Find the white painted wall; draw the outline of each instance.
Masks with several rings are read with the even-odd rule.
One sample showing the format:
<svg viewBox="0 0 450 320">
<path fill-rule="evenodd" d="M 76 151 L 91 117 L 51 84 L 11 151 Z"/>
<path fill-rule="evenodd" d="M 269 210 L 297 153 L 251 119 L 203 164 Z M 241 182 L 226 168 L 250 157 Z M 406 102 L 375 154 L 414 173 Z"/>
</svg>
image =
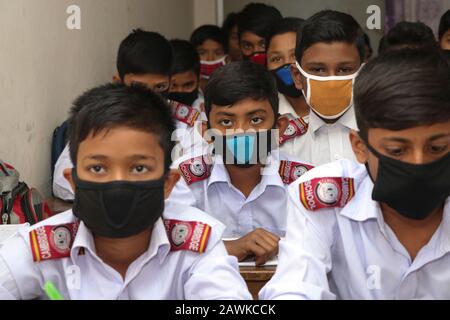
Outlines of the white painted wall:
<svg viewBox="0 0 450 320">
<path fill-rule="evenodd" d="M 75 97 L 92 86 L 110 81 L 115 69 L 116 54 L 120 41 L 129 33 L 132 28 L 141 27 L 147 30 L 159 31 L 169 38 L 188 38 L 193 27 L 193 0 L 0 0 L 0 158 L 13 164 L 20 172 L 23 180 L 41 190 L 46 195 L 50 195 L 50 150 L 52 133 L 55 127 L 65 120 L 71 103 Z M 69 31 L 66 27 L 66 8 L 73 3 L 81 7 L 82 29 L 78 31 Z"/>
<path fill-rule="evenodd" d="M 193 4 L 194 6 L 194 28 L 198 27 L 205 24 L 217 24 L 217 0 L 194 0 Z"/>
</svg>

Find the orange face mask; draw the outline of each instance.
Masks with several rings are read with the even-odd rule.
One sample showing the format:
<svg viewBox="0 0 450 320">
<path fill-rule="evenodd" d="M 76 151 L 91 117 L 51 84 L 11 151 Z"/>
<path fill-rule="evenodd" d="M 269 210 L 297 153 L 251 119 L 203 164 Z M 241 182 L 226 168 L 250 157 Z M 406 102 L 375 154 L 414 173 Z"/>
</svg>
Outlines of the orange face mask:
<svg viewBox="0 0 450 320">
<path fill-rule="evenodd" d="M 302 90 L 306 100 L 311 109 L 321 117 L 325 119 L 336 119 L 345 113 L 353 104 L 353 88 L 354 82 L 362 67 L 355 73 L 347 76 L 332 76 L 324 77 L 312 75 L 305 72 L 301 67 L 297 61 L 296 65 L 298 69 L 307 80 L 307 92 Z"/>
</svg>

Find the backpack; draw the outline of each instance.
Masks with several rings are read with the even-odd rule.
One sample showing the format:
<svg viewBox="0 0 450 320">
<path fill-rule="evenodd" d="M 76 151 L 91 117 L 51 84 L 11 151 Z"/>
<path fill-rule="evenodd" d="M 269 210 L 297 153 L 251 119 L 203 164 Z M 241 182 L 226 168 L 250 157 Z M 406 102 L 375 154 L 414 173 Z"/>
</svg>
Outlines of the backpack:
<svg viewBox="0 0 450 320">
<path fill-rule="evenodd" d="M 52 215 L 52 213 L 47 203 L 43 201 L 41 196 L 37 190 L 33 188 L 29 188 L 25 183 L 19 181 L 19 173 L 11 166 L 0 160 L 0 225 L 11 224 L 21 224 L 28 223 L 32 225 L 47 218 Z"/>
<path fill-rule="evenodd" d="M 56 163 L 65 147 L 66 147 L 67 141 L 68 125 L 68 121 L 64 121 L 61 125 L 54 130 L 53 135 L 52 141 L 51 158 L 51 180 L 53 183 L 53 178 L 54 170 Z"/>
</svg>

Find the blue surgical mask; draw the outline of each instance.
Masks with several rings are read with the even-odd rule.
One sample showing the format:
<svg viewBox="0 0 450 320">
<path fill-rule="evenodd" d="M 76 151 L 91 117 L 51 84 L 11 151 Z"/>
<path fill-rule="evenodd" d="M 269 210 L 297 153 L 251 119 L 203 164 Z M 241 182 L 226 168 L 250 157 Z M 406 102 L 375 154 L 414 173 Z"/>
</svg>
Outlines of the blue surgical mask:
<svg viewBox="0 0 450 320">
<path fill-rule="evenodd" d="M 262 131 L 247 133 L 242 133 L 222 136 L 222 140 L 220 137 L 216 137 L 215 142 L 215 153 L 222 155 L 225 164 L 232 164 L 244 168 L 249 168 L 259 163 L 264 165 L 269 154 L 276 146 L 275 138 L 272 135 L 272 130 L 266 130 Z"/>
<path fill-rule="evenodd" d="M 287 64 L 278 68 L 270 71 L 276 77 L 278 91 L 286 96 L 293 98 L 298 98 L 302 96 L 302 91 L 297 89 L 293 80 L 291 73 L 291 64 Z"/>
</svg>

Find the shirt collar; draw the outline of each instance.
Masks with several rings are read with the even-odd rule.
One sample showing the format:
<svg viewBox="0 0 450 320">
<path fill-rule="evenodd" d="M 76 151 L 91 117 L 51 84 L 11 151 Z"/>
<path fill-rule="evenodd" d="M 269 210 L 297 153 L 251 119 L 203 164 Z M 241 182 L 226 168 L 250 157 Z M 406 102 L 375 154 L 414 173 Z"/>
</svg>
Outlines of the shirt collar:
<svg viewBox="0 0 450 320">
<path fill-rule="evenodd" d="M 357 130 L 356 118 L 355 117 L 354 107 L 352 106 L 349 110 L 342 115 L 335 123 L 335 124 L 339 124 L 352 130 Z M 312 131 L 314 133 L 322 127 L 323 126 L 328 124 L 322 119 L 313 111 L 311 111 L 309 115 L 309 127 Z"/>
<path fill-rule="evenodd" d="M 155 254 L 158 255 L 161 264 L 163 262 L 167 255 L 170 251 L 170 244 L 162 218 L 158 219 L 153 228 L 149 247 L 147 251 L 143 254 L 145 255 L 144 260 L 147 261 L 151 259 Z M 95 245 L 92 233 L 81 220 L 78 229 L 74 242 L 72 246 L 71 253 L 72 258 L 79 255 L 81 248 L 89 251 L 92 256 L 97 257 Z"/>
<path fill-rule="evenodd" d="M 263 168 L 261 173 L 262 177 L 261 182 L 257 185 L 264 188 L 268 185 L 279 186 L 284 188 L 284 185 L 280 176 L 278 172 L 280 164 L 280 158 L 278 150 L 274 150 L 268 157 L 268 164 Z M 208 188 L 212 183 L 222 182 L 226 182 L 231 187 L 231 180 L 228 172 L 221 156 L 214 156 L 213 168 L 212 169 L 211 174 L 208 180 Z"/>
</svg>

